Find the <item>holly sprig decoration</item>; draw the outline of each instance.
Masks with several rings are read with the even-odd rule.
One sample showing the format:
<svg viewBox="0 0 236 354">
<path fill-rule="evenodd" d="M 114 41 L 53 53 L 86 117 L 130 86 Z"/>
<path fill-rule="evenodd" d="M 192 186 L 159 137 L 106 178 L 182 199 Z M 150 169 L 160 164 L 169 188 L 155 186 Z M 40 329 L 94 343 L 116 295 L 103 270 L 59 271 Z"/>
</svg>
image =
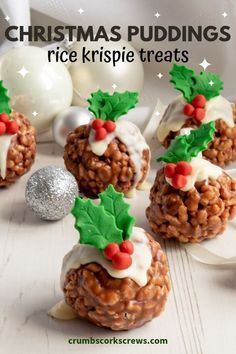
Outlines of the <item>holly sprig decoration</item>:
<svg viewBox="0 0 236 354">
<path fill-rule="evenodd" d="M 122 242 L 122 231 L 117 228 L 115 222 L 114 218 L 106 213 L 104 207 L 95 205 L 90 199 L 85 200 L 79 197 L 75 201 L 74 209 L 73 207 L 72 213 L 76 219 L 75 227 L 80 233 L 80 243 L 92 245 L 99 249 L 103 249 L 111 242 L 115 242 L 119 243 Z"/>
<path fill-rule="evenodd" d="M 80 233 L 80 237 L 79 242 L 82 244 L 88 244 L 102 250 L 104 256 L 107 260 L 111 261 L 114 268 L 120 270 L 126 269 L 131 266 L 132 262 L 131 256 L 134 251 L 133 243 L 129 240 L 135 220 L 129 213 L 130 206 L 125 202 L 123 193 L 116 192 L 113 186 L 109 185 L 105 191 L 99 194 L 100 204 L 97 205 L 89 199 L 83 199 L 77 196 L 72 213 L 76 220 L 75 227 Z"/>
<path fill-rule="evenodd" d="M 91 94 L 91 98 L 88 99 L 89 105 L 88 109 L 94 114 L 95 118 L 99 118 L 105 121 L 109 120 L 115 122 L 117 121 L 119 117 L 127 113 L 131 109 L 135 107 L 138 101 L 138 93 L 134 92 L 126 91 L 122 93 L 118 92 L 114 92 L 113 94 L 99 90 Z"/>
<path fill-rule="evenodd" d="M 171 79 L 170 82 L 174 84 L 175 88 L 180 91 L 183 95 L 186 101 L 191 103 L 195 96 L 200 94 L 206 96 L 204 97 L 208 100 L 214 97 L 219 96 L 220 92 L 223 88 L 223 83 L 220 78 L 217 74 L 211 72 L 207 72 L 203 71 L 198 75 L 191 69 L 185 66 L 174 64 L 170 72 Z M 208 84 L 212 82 L 214 84 Z"/>
<path fill-rule="evenodd" d="M 9 103 L 10 99 L 8 95 L 7 94 L 8 90 L 3 86 L 3 82 L 1 79 L 0 84 L 0 113 L 5 113 L 9 114 L 11 113 L 11 109 Z"/>
<path fill-rule="evenodd" d="M 76 220 L 75 227 L 80 233 L 80 238 L 79 242 L 82 244 L 89 244 L 101 250 L 103 250 L 111 243 L 121 244 L 123 240 L 127 240 L 131 236 L 132 230 L 135 220 L 129 213 L 130 206 L 123 200 L 123 193 L 116 192 L 113 186 L 109 185 L 105 191 L 99 195 L 100 201 L 99 205 L 94 204 L 90 199 L 83 199 L 77 196 L 72 213 Z"/>
<path fill-rule="evenodd" d="M 10 100 L 10 99 L 7 93 L 7 89 L 3 86 L 3 81 L 0 81 L 0 136 L 1 136 L 6 134 L 13 135 L 17 134 L 19 130 L 19 126 L 17 122 L 10 115 L 12 111 L 9 104 Z"/>
<path fill-rule="evenodd" d="M 207 149 L 208 145 L 213 139 L 215 131 L 215 122 L 213 121 L 206 124 L 202 124 L 199 129 L 192 129 L 189 135 L 180 135 L 175 137 L 167 151 L 162 156 L 157 159 L 158 162 L 163 161 L 167 163 L 176 163 L 180 161 L 187 161 L 189 162 L 201 152 Z"/>
<path fill-rule="evenodd" d="M 117 227 L 122 230 L 122 236 L 124 240 L 128 239 L 131 235 L 133 226 L 135 222 L 135 218 L 129 215 L 130 205 L 124 202 L 124 197 L 123 193 L 116 192 L 113 185 L 109 185 L 105 192 L 100 193 L 99 197 L 101 201 L 100 205 L 103 206 L 105 210 L 108 214 L 113 216 Z"/>
</svg>

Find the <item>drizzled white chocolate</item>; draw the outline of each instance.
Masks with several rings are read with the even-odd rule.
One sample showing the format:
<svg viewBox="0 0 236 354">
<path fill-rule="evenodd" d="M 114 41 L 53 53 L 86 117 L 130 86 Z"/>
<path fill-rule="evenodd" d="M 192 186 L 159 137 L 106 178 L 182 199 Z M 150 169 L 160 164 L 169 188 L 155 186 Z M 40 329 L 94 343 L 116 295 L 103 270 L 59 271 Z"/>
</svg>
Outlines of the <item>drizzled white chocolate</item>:
<svg viewBox="0 0 236 354">
<path fill-rule="evenodd" d="M 187 176 L 187 184 L 182 188 L 179 189 L 183 191 L 188 191 L 194 188 L 196 182 L 207 181 L 211 178 L 217 179 L 218 177 L 222 175 L 223 171 L 222 168 L 221 168 L 198 156 L 199 157 L 192 158 L 191 164 L 192 168 L 192 172 L 190 176 Z M 166 181 L 171 185 L 172 185 L 171 180 L 170 178 L 165 177 Z"/>
<path fill-rule="evenodd" d="M 7 135 L 9 134 L 0 136 L 0 175 L 2 179 L 5 179 L 6 177 L 7 163 L 7 159 L 8 153 L 11 143 L 12 139 L 14 135 Z"/>
<path fill-rule="evenodd" d="M 135 166 L 135 176 L 133 188 L 135 188 L 140 180 L 142 176 L 143 156 L 143 151 L 147 149 L 150 150 L 145 140 L 138 127 L 134 124 L 128 121 L 124 120 L 116 121 L 116 128 L 114 132 L 108 134 L 104 140 L 98 141 L 95 140 L 95 132 L 92 128 L 89 137 L 89 142 L 93 153 L 99 156 L 102 156 L 113 139 L 117 137 L 120 141 L 126 145 L 129 153 L 130 158 Z"/>
<path fill-rule="evenodd" d="M 76 269 L 80 267 L 80 265 L 95 262 L 99 264 L 104 268 L 105 268 L 110 275 L 115 278 L 122 278 L 129 277 L 135 281 L 139 285 L 144 287 L 147 283 L 147 272 L 151 265 L 152 259 L 151 249 L 145 232 L 142 228 L 134 227 L 131 239 L 134 245 L 134 252 L 132 256 L 132 264 L 128 269 L 122 270 L 117 270 L 113 268 L 111 262 L 105 259 L 101 251 L 94 247 L 89 245 L 79 244 L 75 245 L 71 251 L 64 257 L 61 273 L 61 287 L 63 290 L 66 273 L 71 269 Z M 71 320 L 79 316 L 76 312 L 62 300 L 52 307 L 48 312 L 51 317 L 62 320 Z M 160 260 L 159 252 L 157 256 Z"/>
<path fill-rule="evenodd" d="M 74 319 L 78 317 L 78 315 L 73 309 L 73 308 L 66 304 L 64 300 L 62 300 L 56 304 L 48 311 L 48 315 L 54 318 L 62 320 L 70 320 Z"/>
<path fill-rule="evenodd" d="M 183 96 L 178 96 L 173 102 L 169 104 L 164 114 L 159 126 L 157 130 L 157 136 L 159 141 L 163 142 L 167 136 L 171 131 L 176 132 L 180 130 L 188 117 L 183 114 L 183 110 L 184 106 L 187 102 L 184 100 Z M 230 127 L 234 127 L 234 121 L 233 117 L 232 104 L 222 96 L 220 95 L 207 101 L 205 108 L 206 112 L 205 118 L 203 119 L 202 123 L 206 123 L 220 119 L 224 120 L 226 124 Z"/>
<path fill-rule="evenodd" d="M 135 281 L 139 286 L 145 286 L 148 280 L 147 277 L 147 272 L 151 264 L 152 260 L 152 256 L 148 238 L 147 237 L 144 230 L 142 228 L 134 227 L 132 235 L 130 239 L 133 243 L 134 247 L 134 252 L 132 255 L 132 264 L 129 268 L 122 270 L 118 270 L 113 267 L 111 262 L 106 259 L 101 251 L 94 247 L 86 244 L 79 244 L 75 245 L 71 251 L 64 257 L 61 274 L 61 288 L 63 289 L 64 285 L 65 277 L 67 273 L 70 269 L 76 269 L 85 264 L 95 262 L 99 264 L 104 268 L 105 268 L 110 275 L 115 278 L 123 278 L 128 277 Z"/>
</svg>

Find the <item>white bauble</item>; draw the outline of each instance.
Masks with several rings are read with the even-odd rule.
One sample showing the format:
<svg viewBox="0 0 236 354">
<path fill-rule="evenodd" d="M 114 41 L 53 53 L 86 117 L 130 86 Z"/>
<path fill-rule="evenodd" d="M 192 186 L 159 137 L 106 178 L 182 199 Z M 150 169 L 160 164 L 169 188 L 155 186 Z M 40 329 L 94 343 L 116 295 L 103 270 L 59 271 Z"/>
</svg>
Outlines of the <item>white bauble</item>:
<svg viewBox="0 0 236 354">
<path fill-rule="evenodd" d="M 78 55 L 78 60 L 69 66 L 69 71 L 72 77 L 74 94 L 73 97 L 73 105 L 87 105 L 86 101 L 89 97 L 91 93 L 96 91 L 99 89 L 113 93 L 114 91 L 113 84 L 117 85 L 116 90 L 120 92 L 128 90 L 141 92 L 139 91 L 142 89 L 144 77 L 143 65 L 138 55 L 130 44 L 124 40 L 120 40 L 119 42 L 107 42 L 102 39 L 95 42 L 86 41 L 77 43 L 72 47 L 71 51 L 77 51 Z M 100 50 L 100 47 L 103 47 L 103 50 L 117 50 L 122 51 L 123 47 L 126 47 L 126 52 L 131 50 L 135 53 L 133 62 L 130 63 L 118 61 L 115 67 L 111 63 L 99 62 L 93 63 L 91 62 L 81 63 L 81 51 L 83 46 L 85 46 L 87 50 Z"/>
<path fill-rule="evenodd" d="M 76 128 L 82 125 L 87 124 L 88 124 L 93 116 L 91 112 L 87 109 L 82 107 L 72 106 L 59 113 L 58 115 L 55 119 L 53 123 L 53 134 L 54 138 L 58 145 L 62 147 L 64 147 L 66 143 L 66 139 L 68 134 Z"/>
<path fill-rule="evenodd" d="M 71 78 L 64 64 L 54 62 L 48 63 L 47 50 L 31 46 L 26 46 L 18 48 L 12 49 L 1 58 L 0 67 L 0 78 L 3 82 L 4 86 L 9 90 L 8 92 L 11 99 L 11 108 L 26 115 L 39 133 L 47 130 L 50 126 L 54 117 L 62 110 L 69 107 L 72 99 L 73 91 Z M 25 72 L 24 78 L 19 72 L 22 68 L 29 72 Z"/>
</svg>

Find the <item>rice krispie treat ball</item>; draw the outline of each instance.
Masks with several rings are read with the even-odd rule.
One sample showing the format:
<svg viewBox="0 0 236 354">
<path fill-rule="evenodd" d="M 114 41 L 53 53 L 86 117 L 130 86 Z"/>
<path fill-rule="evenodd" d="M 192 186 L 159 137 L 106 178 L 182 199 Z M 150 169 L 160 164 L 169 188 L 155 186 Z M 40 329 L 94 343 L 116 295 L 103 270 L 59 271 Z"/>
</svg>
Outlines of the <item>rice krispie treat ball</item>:
<svg viewBox="0 0 236 354">
<path fill-rule="evenodd" d="M 206 239 L 213 238 L 222 233 L 225 229 L 227 222 L 235 217 L 236 213 L 236 181 L 218 166 L 214 165 L 202 157 L 199 152 L 205 149 L 214 135 L 214 122 L 202 125 L 199 129 L 191 131 L 190 135 L 186 136 L 178 136 L 171 144 L 167 152 L 158 160 L 164 161 L 164 167 L 160 169 L 157 173 L 155 181 L 150 193 L 150 204 L 146 211 L 147 218 L 152 229 L 155 233 L 166 239 L 174 238 L 181 242 L 200 242 Z"/>
<path fill-rule="evenodd" d="M 164 309 L 168 294 L 170 290 L 170 281 L 168 275 L 168 267 L 166 257 L 160 246 L 145 230 L 134 226 L 135 219 L 128 214 L 129 206 L 124 202 L 122 193 L 116 192 L 111 184 L 106 191 L 100 194 L 100 205 L 95 205 L 89 200 L 83 200 L 78 197 L 72 212 L 76 218 L 76 227 L 80 232 L 80 244 L 76 245 L 64 258 L 61 275 L 61 287 L 64 293 L 64 300 L 52 308 L 49 313 L 52 317 L 60 319 L 70 319 L 78 317 L 88 320 L 100 327 L 108 328 L 115 331 L 132 329 L 141 326 L 160 314 Z M 92 222 L 91 229 L 87 226 Z"/>
<path fill-rule="evenodd" d="M 149 171 L 150 155 L 150 150 L 138 127 L 134 124 L 123 119 L 117 121 L 118 118 L 128 112 L 128 110 L 134 107 L 137 102 L 137 93 L 126 92 L 122 93 L 115 92 L 113 95 L 99 91 L 92 94 L 92 98 L 89 100 L 90 106 L 89 108 L 93 113 L 95 117 L 90 124 L 79 127 L 73 132 L 68 135 L 67 142 L 64 153 L 64 159 L 66 167 L 76 178 L 81 192 L 86 196 L 93 197 L 97 197 L 99 193 L 105 190 L 109 184 L 113 185 L 117 191 L 124 193 L 131 197 L 136 188 L 140 189 L 144 187 L 144 183 Z"/>
<path fill-rule="evenodd" d="M 0 82 L 0 97 L 1 101 L 0 106 L 2 112 L 0 114 L 0 188 L 9 186 L 17 181 L 16 180 L 28 171 L 31 167 L 34 161 L 36 152 L 36 145 L 35 130 L 31 125 L 27 118 L 22 114 L 17 112 L 11 111 L 9 104 L 9 98 L 6 93 L 8 91 L 2 86 L 2 82 Z"/>
<path fill-rule="evenodd" d="M 219 94 L 223 87 L 223 83 L 216 74 L 209 72 L 202 72 L 197 76 L 194 71 L 184 66 L 174 65 L 170 73 L 171 77 L 171 81 L 182 94 L 175 99 L 168 106 L 164 114 L 157 131 L 157 136 L 162 145 L 167 148 L 174 137 L 180 134 L 181 128 L 191 128 L 195 129 L 206 123 L 214 121 L 216 128 L 214 138 L 203 153 L 204 156 L 213 163 L 221 166 L 225 166 L 236 159 L 236 106 Z"/>
</svg>

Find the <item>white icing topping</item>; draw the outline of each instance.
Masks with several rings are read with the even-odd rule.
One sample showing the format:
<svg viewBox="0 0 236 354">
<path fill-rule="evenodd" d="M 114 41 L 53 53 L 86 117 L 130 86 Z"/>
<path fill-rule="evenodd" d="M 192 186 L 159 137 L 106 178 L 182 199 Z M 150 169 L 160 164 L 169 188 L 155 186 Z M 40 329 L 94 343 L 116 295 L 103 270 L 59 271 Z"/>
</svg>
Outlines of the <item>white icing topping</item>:
<svg viewBox="0 0 236 354">
<path fill-rule="evenodd" d="M 231 103 L 226 99 L 222 96 L 221 95 L 213 98 L 208 101 L 207 102 L 205 107 L 206 111 L 206 115 L 203 121 L 203 123 L 207 123 L 211 121 L 215 121 L 220 118 L 225 121 L 225 122 L 229 127 L 233 128 L 235 124 L 234 123 L 233 112 L 232 107 L 232 103 Z"/>
<path fill-rule="evenodd" d="M 182 96 L 178 96 L 173 102 L 169 104 L 164 114 L 159 126 L 157 130 L 157 136 L 159 141 L 162 143 L 169 133 L 171 131 L 175 132 L 180 130 L 183 125 L 188 117 L 183 114 L 183 109 L 185 104 L 187 103 Z M 220 119 L 224 120 L 226 124 L 230 127 L 234 127 L 234 121 L 233 117 L 232 104 L 221 95 L 211 99 L 207 102 L 205 107 L 206 113 L 205 117 L 202 122 L 206 123 Z"/>
<path fill-rule="evenodd" d="M 9 148 L 11 144 L 11 141 L 14 135 L 7 135 L 9 134 L 0 136 L 0 176 L 4 179 L 6 178 L 7 162 L 7 157 Z"/>
<path fill-rule="evenodd" d="M 48 315 L 54 318 L 62 320 L 70 320 L 74 319 L 78 317 L 77 313 L 73 310 L 73 308 L 66 304 L 64 300 L 62 300 L 55 305 L 48 311 Z"/>
<path fill-rule="evenodd" d="M 128 277 L 135 281 L 139 286 L 145 286 L 147 282 L 147 272 L 151 264 L 152 260 L 152 256 L 148 238 L 147 237 L 144 230 L 142 228 L 134 227 L 132 235 L 130 239 L 134 245 L 134 252 L 132 255 L 132 265 L 128 268 L 124 270 L 117 270 L 113 268 L 112 263 L 103 257 L 102 251 L 100 251 L 96 248 L 92 246 L 84 244 L 79 244 L 75 245 L 71 251 L 64 257 L 63 262 L 61 274 L 61 288 L 63 289 L 65 277 L 67 272 L 71 269 L 76 269 L 83 265 L 88 263 L 95 262 L 99 264 L 104 268 L 105 268 L 110 275 L 115 278 L 123 278 Z"/>
<path fill-rule="evenodd" d="M 135 188 L 131 188 L 131 189 L 124 193 L 124 195 L 126 198 L 130 198 L 130 199 L 135 197 L 136 195 L 136 189 Z"/>
<path fill-rule="evenodd" d="M 142 191 L 146 191 L 151 189 L 151 184 L 149 182 L 145 181 L 143 181 L 140 185 L 136 187 L 137 189 L 138 190 Z M 128 198 L 134 198 L 136 195 L 136 189 L 134 188 L 133 188 L 128 191 L 124 193 L 125 197 Z"/>
<path fill-rule="evenodd" d="M 150 150 L 145 140 L 138 127 L 134 124 L 128 121 L 124 120 L 116 121 L 116 128 L 114 132 L 108 134 L 104 140 L 98 141 L 95 140 L 95 133 L 94 129 L 91 129 L 89 140 L 90 145 L 93 153 L 99 156 L 102 156 L 113 139 L 117 137 L 120 141 L 126 145 L 128 150 L 131 161 L 135 164 L 135 175 L 134 186 L 135 188 L 142 176 L 143 154 L 143 150 Z"/>
<path fill-rule="evenodd" d="M 183 128 L 180 130 L 180 135 L 186 135 L 186 136 L 190 135 L 191 131 L 193 130 L 193 128 L 187 127 Z"/>
<path fill-rule="evenodd" d="M 150 182 L 144 181 L 142 184 L 137 187 L 137 189 L 142 191 L 146 191 L 150 190 L 152 185 L 151 184 Z"/>
<path fill-rule="evenodd" d="M 196 158 L 192 158 L 191 164 L 192 168 L 192 174 L 189 176 L 187 176 L 187 185 L 179 190 L 186 191 L 188 191 L 195 187 L 194 186 L 196 182 L 200 182 L 206 180 L 207 182 L 209 178 L 213 178 L 216 179 L 220 176 L 222 175 L 223 169 L 219 167 L 200 157 L 194 157 Z M 171 185 L 171 179 L 166 177 L 165 176 L 166 181 Z"/>
</svg>

